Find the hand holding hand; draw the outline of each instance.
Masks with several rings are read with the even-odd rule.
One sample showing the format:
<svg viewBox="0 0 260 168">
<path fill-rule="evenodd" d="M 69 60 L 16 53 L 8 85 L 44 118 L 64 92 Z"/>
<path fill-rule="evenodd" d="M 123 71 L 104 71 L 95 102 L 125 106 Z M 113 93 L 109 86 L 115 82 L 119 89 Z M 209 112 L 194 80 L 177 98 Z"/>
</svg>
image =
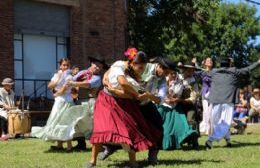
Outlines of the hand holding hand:
<svg viewBox="0 0 260 168">
<path fill-rule="evenodd" d="M 139 101 L 144 101 L 148 99 L 149 99 L 150 95 L 150 93 L 148 92 L 144 92 L 146 93 L 139 94 L 137 98 Z"/>
</svg>

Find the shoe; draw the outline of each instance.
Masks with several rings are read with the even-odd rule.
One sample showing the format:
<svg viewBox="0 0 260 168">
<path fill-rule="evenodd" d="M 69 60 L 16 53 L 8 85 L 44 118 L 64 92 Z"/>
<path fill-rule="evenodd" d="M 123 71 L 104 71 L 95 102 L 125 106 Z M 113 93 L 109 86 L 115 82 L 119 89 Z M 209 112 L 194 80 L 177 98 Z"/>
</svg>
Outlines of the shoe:
<svg viewBox="0 0 260 168">
<path fill-rule="evenodd" d="M 148 165 L 154 166 L 158 165 L 158 161 L 156 160 L 148 160 Z"/>
<path fill-rule="evenodd" d="M 93 163 L 89 162 L 86 164 L 86 168 L 93 168 L 97 166 Z"/>
<path fill-rule="evenodd" d="M 50 148 L 51 150 L 60 151 L 65 149 L 62 147 L 55 146 L 51 146 Z"/>
<path fill-rule="evenodd" d="M 196 142 L 193 142 L 192 147 L 192 149 L 197 150 L 199 150 L 199 145 L 198 141 L 194 141 Z"/>
<path fill-rule="evenodd" d="M 149 165 L 153 165 L 153 166 L 158 164 L 158 158 L 157 157 L 159 150 L 149 150 L 148 155 L 148 163 Z"/>
<path fill-rule="evenodd" d="M 3 135 L 0 137 L 0 141 L 8 141 L 9 137 L 8 135 Z"/>
<path fill-rule="evenodd" d="M 213 145 L 211 141 L 208 140 L 205 142 L 206 150 L 208 150 L 212 149 Z"/>
<path fill-rule="evenodd" d="M 232 145 L 229 141 L 226 145 L 226 147 L 227 147 L 231 148 L 232 146 Z"/>
<path fill-rule="evenodd" d="M 232 145 L 230 141 L 231 140 L 226 140 L 226 147 L 231 148 L 232 146 Z"/>
<path fill-rule="evenodd" d="M 100 159 L 98 160 L 104 160 L 108 158 L 108 157 L 114 153 L 114 150 L 107 150 L 103 151 L 102 153 L 100 153 L 98 158 Z"/>
<path fill-rule="evenodd" d="M 67 147 L 66 152 L 67 153 L 72 153 L 73 151 L 73 149 L 72 148 L 68 149 Z"/>
<path fill-rule="evenodd" d="M 130 163 L 127 165 L 123 167 L 125 168 L 138 168 L 139 166 L 140 165 L 136 162 L 132 162 L 134 163 Z"/>
<path fill-rule="evenodd" d="M 75 151 L 87 151 L 87 150 L 86 146 L 81 146 L 77 145 L 74 147 L 72 147 L 72 150 Z"/>
</svg>

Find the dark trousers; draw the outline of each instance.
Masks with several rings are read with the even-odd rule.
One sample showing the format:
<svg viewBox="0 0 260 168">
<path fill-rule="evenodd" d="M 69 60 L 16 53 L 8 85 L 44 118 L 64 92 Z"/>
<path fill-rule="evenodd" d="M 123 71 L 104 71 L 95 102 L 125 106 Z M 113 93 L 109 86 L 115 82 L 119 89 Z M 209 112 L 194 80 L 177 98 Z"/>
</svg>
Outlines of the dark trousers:
<svg viewBox="0 0 260 168">
<path fill-rule="evenodd" d="M 77 143 L 77 147 L 81 148 L 85 148 L 86 146 L 85 137 L 78 137 L 73 139 L 76 140 L 78 144 Z"/>
<path fill-rule="evenodd" d="M 188 124 L 190 124 L 194 130 L 198 131 L 198 133 L 200 132 L 199 129 L 199 121 L 197 111 L 195 105 L 191 104 L 186 104 L 180 103 L 181 106 L 186 115 Z"/>
<path fill-rule="evenodd" d="M 141 112 L 144 117 L 144 118 L 148 123 L 152 124 L 153 127 L 161 132 L 161 135 L 159 141 L 157 143 L 158 148 L 161 148 L 163 136 L 163 121 L 161 116 L 157 109 L 156 105 L 154 103 L 150 102 L 148 103 L 140 106 Z"/>
<path fill-rule="evenodd" d="M 0 120 L 1 134 L 7 134 L 8 132 L 8 123 L 7 119 L 3 118 L 5 117 L 0 116 Z"/>
</svg>

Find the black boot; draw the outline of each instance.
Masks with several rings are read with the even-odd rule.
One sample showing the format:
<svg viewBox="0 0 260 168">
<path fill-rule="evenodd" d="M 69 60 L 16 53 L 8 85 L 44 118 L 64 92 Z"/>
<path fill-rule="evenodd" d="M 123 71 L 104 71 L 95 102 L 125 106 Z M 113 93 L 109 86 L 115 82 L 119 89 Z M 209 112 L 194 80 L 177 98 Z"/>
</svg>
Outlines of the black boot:
<svg viewBox="0 0 260 168">
<path fill-rule="evenodd" d="M 159 152 L 159 150 L 157 149 L 150 149 L 148 153 L 148 163 L 151 165 L 157 165 L 158 164 L 158 160 L 157 156 Z"/>
<path fill-rule="evenodd" d="M 232 145 L 230 141 L 230 139 L 225 139 L 226 141 L 226 147 L 230 147 L 228 148 L 232 147 Z"/>
<path fill-rule="evenodd" d="M 77 140 L 78 144 L 74 147 L 73 146 L 73 150 L 78 151 L 86 151 L 87 150 L 86 146 L 85 137 L 81 137 L 77 138 Z"/>
<path fill-rule="evenodd" d="M 208 150 L 212 149 L 213 146 L 212 141 L 207 140 L 205 143 L 206 149 L 207 150 Z"/>
</svg>

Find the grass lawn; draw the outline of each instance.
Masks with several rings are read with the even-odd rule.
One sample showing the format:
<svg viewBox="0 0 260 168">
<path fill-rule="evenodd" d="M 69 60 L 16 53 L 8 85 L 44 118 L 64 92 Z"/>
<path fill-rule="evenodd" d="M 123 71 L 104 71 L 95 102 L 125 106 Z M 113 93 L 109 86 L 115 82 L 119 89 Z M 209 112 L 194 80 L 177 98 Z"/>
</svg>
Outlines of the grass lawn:
<svg viewBox="0 0 260 168">
<path fill-rule="evenodd" d="M 204 150 L 204 143 L 206 139 L 206 136 L 201 137 L 199 141 L 202 149 L 198 151 L 187 150 L 161 151 L 159 155 L 159 163 L 158 168 L 167 167 L 173 167 L 180 168 L 184 167 L 191 168 L 214 168 L 212 167 L 225 168 L 231 167 L 238 168 L 260 168 L 260 124 L 257 125 L 250 125 L 247 131 L 244 135 L 234 135 L 231 137 L 233 146 L 232 148 L 225 148 L 225 142 L 221 141 L 217 143 L 214 143 L 214 149 L 207 151 Z M 31 139 L 16 140 L 10 140 L 6 142 L 0 142 L 0 167 L 3 168 L 83 168 L 87 160 L 89 160 L 91 155 L 90 150 L 90 145 L 88 145 L 89 151 L 87 152 L 78 152 L 70 153 L 58 152 L 54 153 L 48 151 L 49 147 L 52 143 L 48 143 L 37 139 Z M 100 167 L 123 167 L 128 159 L 127 155 L 124 151 L 120 150 L 105 161 L 99 161 L 97 165 Z M 142 152 L 137 154 L 137 158 L 142 167 L 149 167 L 144 160 L 147 156 L 147 152 Z"/>
</svg>

